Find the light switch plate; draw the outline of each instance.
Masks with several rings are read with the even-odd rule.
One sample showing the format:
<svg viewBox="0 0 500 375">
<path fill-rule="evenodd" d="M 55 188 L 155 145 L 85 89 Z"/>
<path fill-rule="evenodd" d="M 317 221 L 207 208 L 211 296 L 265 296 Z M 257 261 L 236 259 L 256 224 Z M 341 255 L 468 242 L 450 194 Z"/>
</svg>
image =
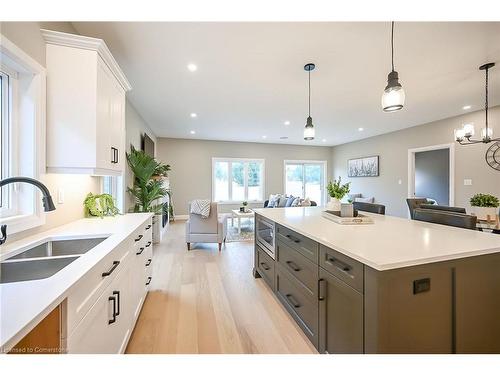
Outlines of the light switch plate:
<svg viewBox="0 0 500 375">
<path fill-rule="evenodd" d="M 64 190 L 62 189 L 58 189 L 58 198 L 57 200 L 58 204 L 64 204 Z"/>
<path fill-rule="evenodd" d="M 402 180 L 400 178 L 398 181 L 399 186 L 400 185 L 402 184 Z"/>
<path fill-rule="evenodd" d="M 471 186 L 472 184 L 472 179 L 464 179 L 464 186 Z"/>
</svg>

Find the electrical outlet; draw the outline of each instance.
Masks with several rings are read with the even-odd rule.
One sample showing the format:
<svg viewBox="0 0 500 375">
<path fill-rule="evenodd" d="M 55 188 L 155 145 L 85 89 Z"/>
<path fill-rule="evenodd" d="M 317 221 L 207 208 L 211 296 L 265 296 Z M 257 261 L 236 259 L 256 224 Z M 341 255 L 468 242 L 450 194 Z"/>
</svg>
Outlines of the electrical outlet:
<svg viewBox="0 0 500 375">
<path fill-rule="evenodd" d="M 472 184 L 472 179 L 464 179 L 464 186 L 471 186 Z"/>
<path fill-rule="evenodd" d="M 60 188 L 59 190 L 58 188 L 58 196 L 57 203 L 60 204 L 64 204 L 64 190 Z"/>
</svg>

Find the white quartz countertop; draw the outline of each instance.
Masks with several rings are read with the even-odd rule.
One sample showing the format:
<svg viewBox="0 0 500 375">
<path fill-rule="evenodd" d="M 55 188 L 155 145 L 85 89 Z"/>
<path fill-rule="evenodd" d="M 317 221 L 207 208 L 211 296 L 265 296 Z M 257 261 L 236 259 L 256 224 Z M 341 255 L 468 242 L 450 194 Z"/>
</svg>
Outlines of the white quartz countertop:
<svg viewBox="0 0 500 375">
<path fill-rule="evenodd" d="M 368 213 L 362 213 L 373 218 L 374 224 L 352 225 L 344 225 L 338 224 L 322 216 L 323 207 L 292 207 L 290 208 L 275 208 L 253 209 L 256 213 L 297 232 L 377 270 L 381 271 L 462 258 L 500 252 L 500 235 L 411 220 L 402 218 Z"/>
<path fill-rule="evenodd" d="M 51 277 L 44 279 L 0 284 L 0 353 L 6 352 L 22 338 L 50 312 L 66 298 L 66 294 L 73 285 L 105 256 L 124 240 L 153 214 L 147 213 L 140 213 L 136 214 L 129 214 L 101 219 L 97 218 L 83 219 L 11 243 L 0 246 L 0 260 L 6 259 L 47 240 L 100 237 L 108 237 L 102 242 Z"/>
</svg>

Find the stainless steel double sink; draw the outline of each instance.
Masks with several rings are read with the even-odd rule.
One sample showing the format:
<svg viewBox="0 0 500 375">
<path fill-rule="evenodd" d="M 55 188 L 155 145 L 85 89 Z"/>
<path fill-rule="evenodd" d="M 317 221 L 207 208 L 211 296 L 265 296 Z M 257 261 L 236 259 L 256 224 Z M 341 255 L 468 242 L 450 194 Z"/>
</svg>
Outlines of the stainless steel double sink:
<svg viewBox="0 0 500 375">
<path fill-rule="evenodd" d="M 20 253 L 5 260 L 0 263 L 0 283 L 8 283 L 42 279 L 47 278 L 52 276 L 74 261 L 80 256 L 88 252 L 108 237 L 100 237 L 98 238 L 70 239 L 60 240 L 49 240 L 28 249 Z"/>
</svg>

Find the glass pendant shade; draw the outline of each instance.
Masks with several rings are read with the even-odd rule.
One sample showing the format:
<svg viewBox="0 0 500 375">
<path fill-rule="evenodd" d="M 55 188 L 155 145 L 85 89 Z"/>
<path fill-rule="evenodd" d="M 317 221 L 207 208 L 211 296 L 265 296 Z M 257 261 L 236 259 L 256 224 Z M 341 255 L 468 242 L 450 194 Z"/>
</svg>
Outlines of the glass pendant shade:
<svg viewBox="0 0 500 375">
<path fill-rule="evenodd" d="M 388 83 L 383 93 L 381 102 L 383 110 L 386 112 L 390 112 L 399 110 L 403 108 L 405 101 L 405 93 L 403 88 L 400 84 L 398 80 L 398 72 L 392 71 L 388 76 Z"/>
<path fill-rule="evenodd" d="M 464 124 L 463 126 L 464 136 L 467 137 L 472 137 L 475 133 L 474 125 L 471 123 L 467 124 Z"/>
<path fill-rule="evenodd" d="M 304 140 L 314 140 L 315 136 L 315 130 L 312 122 L 312 118 L 310 116 L 307 118 L 307 122 L 304 131 Z"/>
<path fill-rule="evenodd" d="M 481 136 L 483 140 L 487 139 L 491 139 L 493 136 L 493 129 L 491 128 L 485 129 L 487 128 L 483 128 L 481 132 Z"/>
<path fill-rule="evenodd" d="M 462 141 L 464 139 L 465 133 L 463 129 L 455 129 L 454 132 L 455 140 L 458 141 Z"/>
</svg>

